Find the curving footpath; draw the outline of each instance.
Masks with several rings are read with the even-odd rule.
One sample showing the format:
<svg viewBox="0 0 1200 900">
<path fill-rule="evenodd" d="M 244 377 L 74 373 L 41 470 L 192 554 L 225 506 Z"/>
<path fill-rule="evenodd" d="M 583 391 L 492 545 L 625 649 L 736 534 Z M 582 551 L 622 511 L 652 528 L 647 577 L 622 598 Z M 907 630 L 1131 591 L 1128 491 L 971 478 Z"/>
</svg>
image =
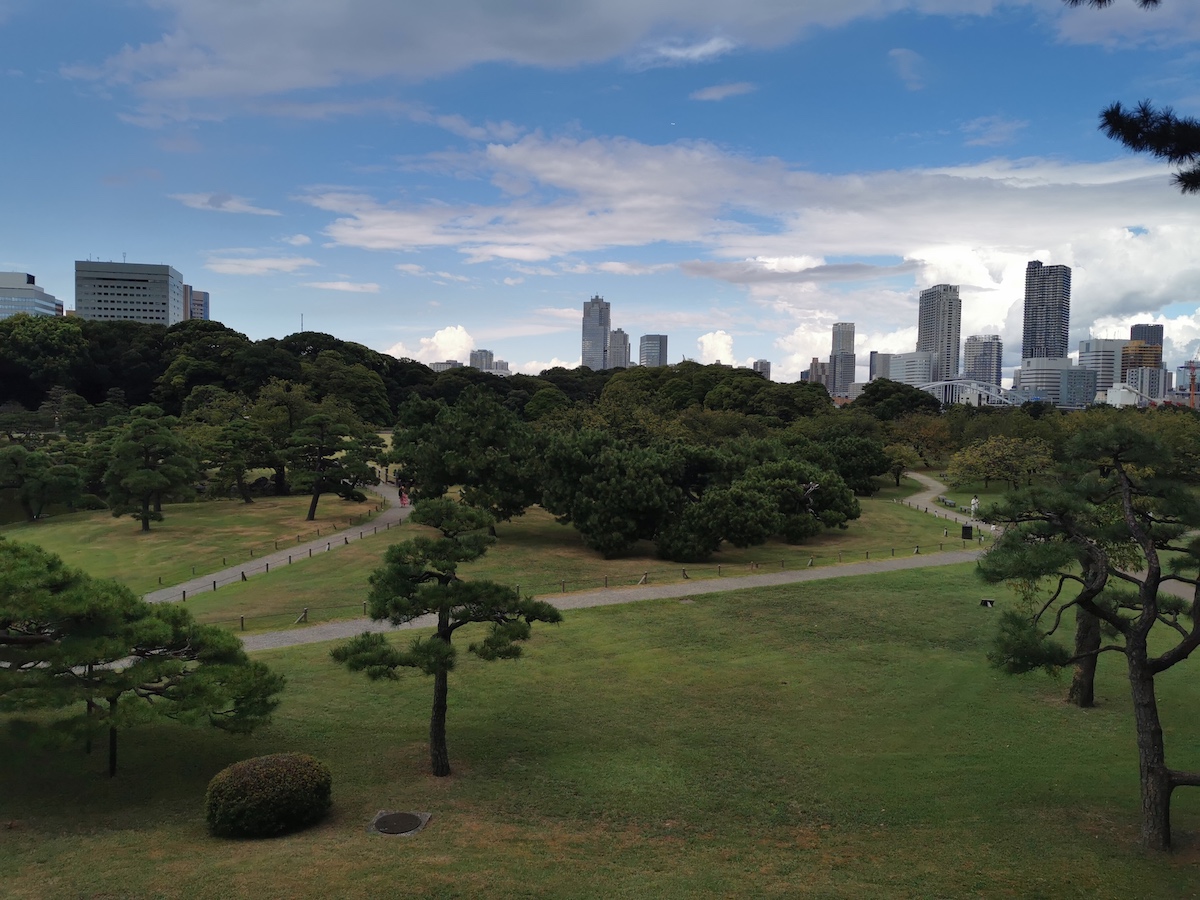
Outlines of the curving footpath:
<svg viewBox="0 0 1200 900">
<path fill-rule="evenodd" d="M 709 580 L 584 591 L 560 596 L 548 601 L 561 610 L 579 609 L 636 602 L 644 600 L 682 598 L 759 587 L 767 587 L 893 571 L 949 565 L 978 559 L 983 550 L 972 549 L 860 562 L 816 569 L 809 568 Z M 399 626 L 366 618 L 334 621 L 305 628 L 255 634 L 242 638 L 247 650 L 266 650 L 348 638 L 366 631 L 378 633 L 433 626 L 435 618 L 427 616 Z M 915 508 L 937 503 L 935 497 L 945 492 L 945 485 L 926 475 L 908 473 L 927 489 L 913 496 L 905 503 Z M 938 509 L 938 517 L 962 524 L 980 524 L 975 520 Z"/>
<path fill-rule="evenodd" d="M 299 543 L 254 559 L 248 563 L 235 565 L 148 593 L 143 598 L 150 603 L 174 602 L 203 593 L 243 580 L 243 574 L 247 577 L 269 571 L 271 567 L 282 568 L 302 558 L 306 559 L 341 547 L 399 524 L 411 514 L 412 506 L 402 507 L 393 503 L 373 517 L 361 524 L 329 534 L 305 543 Z"/>
</svg>

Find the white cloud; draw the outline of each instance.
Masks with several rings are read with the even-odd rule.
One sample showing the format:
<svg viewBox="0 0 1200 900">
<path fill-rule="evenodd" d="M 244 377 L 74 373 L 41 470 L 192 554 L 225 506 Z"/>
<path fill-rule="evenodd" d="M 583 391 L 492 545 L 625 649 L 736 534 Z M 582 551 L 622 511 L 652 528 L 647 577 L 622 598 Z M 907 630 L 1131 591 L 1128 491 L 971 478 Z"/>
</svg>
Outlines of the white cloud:
<svg viewBox="0 0 1200 900">
<path fill-rule="evenodd" d="M 735 42 L 725 37 L 718 36 L 701 41 L 688 41 L 677 38 L 673 38 L 646 46 L 636 53 L 632 61 L 634 65 L 643 68 L 684 65 L 709 62 L 729 53 L 737 46 Z"/>
<path fill-rule="evenodd" d="M 279 216 L 283 214 L 278 211 L 255 206 L 245 198 L 222 192 L 214 193 L 198 193 L 176 194 L 169 195 L 171 199 L 177 200 L 192 209 L 270 216 Z"/>
<path fill-rule="evenodd" d="M 210 257 L 204 267 L 219 274 L 238 275 L 264 275 L 293 273 L 302 269 L 320 265 L 315 260 L 305 257 L 247 257 L 243 258 L 223 257 Z"/>
<path fill-rule="evenodd" d="M 720 101 L 731 97 L 750 93 L 757 90 L 757 86 L 750 82 L 737 82 L 715 85 L 694 91 L 689 95 L 690 99 L 701 101 Z"/>
<path fill-rule="evenodd" d="M 503 283 L 508 286 L 515 286 L 524 283 L 525 279 L 522 277 L 507 277 L 503 279 Z"/>
<path fill-rule="evenodd" d="M 420 337 L 420 347 L 414 352 L 409 350 L 403 342 L 395 344 L 385 352 L 399 358 L 408 358 L 427 363 L 456 359 L 465 363 L 469 358 L 470 351 L 475 348 L 475 339 L 460 325 L 443 327 L 430 337 Z"/>
<path fill-rule="evenodd" d="M 697 340 L 700 361 L 707 364 L 722 362 L 726 364 L 733 364 L 733 337 L 723 330 L 718 330 L 700 336 Z"/>
<path fill-rule="evenodd" d="M 536 375 L 548 369 L 559 367 L 570 369 L 578 368 L 582 363 L 581 358 L 577 358 L 572 361 L 564 360 L 555 357 L 548 361 L 530 361 L 512 366 L 515 371 L 525 374 Z"/>
<path fill-rule="evenodd" d="M 304 234 L 297 234 L 283 238 L 282 241 L 293 246 L 303 246 L 311 244 L 311 238 Z"/>
<path fill-rule="evenodd" d="M 376 283 L 362 283 L 346 281 L 330 281 L 328 282 L 313 282 L 303 283 L 305 287 L 342 292 L 355 293 L 379 293 L 380 285 Z"/>
<path fill-rule="evenodd" d="M 926 85 L 926 72 L 928 67 L 924 58 L 918 52 L 905 48 L 896 48 L 888 51 L 888 58 L 897 75 L 908 90 L 915 91 L 923 89 Z"/>
<path fill-rule="evenodd" d="M 1019 132 L 1029 125 L 1028 121 L 1011 119 L 1001 116 L 985 116 L 964 123 L 961 129 L 968 137 L 965 143 L 969 146 L 993 146 L 1011 143 Z"/>
</svg>

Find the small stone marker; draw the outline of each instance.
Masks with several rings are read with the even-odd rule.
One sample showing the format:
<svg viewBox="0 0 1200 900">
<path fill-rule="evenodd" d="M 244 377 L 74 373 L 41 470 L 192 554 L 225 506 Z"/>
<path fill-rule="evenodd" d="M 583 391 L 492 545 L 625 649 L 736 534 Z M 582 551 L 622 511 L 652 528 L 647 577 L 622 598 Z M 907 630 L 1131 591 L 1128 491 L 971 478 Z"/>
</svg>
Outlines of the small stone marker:
<svg viewBox="0 0 1200 900">
<path fill-rule="evenodd" d="M 994 607 L 994 599 L 990 598 L 984 598 L 980 600 L 980 606 L 983 607 L 990 608 Z"/>
</svg>

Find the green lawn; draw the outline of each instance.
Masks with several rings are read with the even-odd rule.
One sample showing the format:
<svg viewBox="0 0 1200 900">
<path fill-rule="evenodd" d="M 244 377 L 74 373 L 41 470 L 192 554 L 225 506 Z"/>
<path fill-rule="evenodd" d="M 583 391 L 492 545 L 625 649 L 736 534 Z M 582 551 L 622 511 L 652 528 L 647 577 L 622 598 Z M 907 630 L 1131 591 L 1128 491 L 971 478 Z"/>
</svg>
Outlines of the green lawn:
<svg viewBox="0 0 1200 900">
<path fill-rule="evenodd" d="M 1079 711 L 1060 703 L 1065 684 L 1037 676 L 1011 678 L 988 668 L 983 655 L 1000 609 L 982 609 L 977 598 L 1005 593 L 981 586 L 966 566 L 572 612 L 560 626 L 537 628 L 520 661 L 483 663 L 464 653 L 451 679 L 449 736 L 454 776 L 437 780 L 425 774 L 430 679 L 416 674 L 377 684 L 333 666 L 325 644 L 258 655 L 290 679 L 274 724 L 248 739 L 179 727 L 143 727 L 124 736 L 119 778 L 106 780 L 102 755 L 25 750 L 0 731 L 0 863 L 6 898 L 464 897 L 661 898 L 730 897 L 915 897 L 1175 898 L 1195 896 L 1200 839 L 1200 790 L 1175 792 L 1176 855 L 1147 857 L 1136 848 L 1138 797 L 1128 692 L 1118 660 L 1102 659 L 1097 710 Z M 335 806 L 331 819 L 306 833 L 267 841 L 236 843 L 206 837 L 199 812 L 204 786 L 217 769 L 241 757 L 283 750 L 311 751 L 334 770 Z M 1171 765 L 1200 769 L 1200 686 L 1183 666 L 1159 681 Z M 431 812 L 430 826 L 412 839 L 368 835 L 365 827 L 380 808 Z"/>
<path fill-rule="evenodd" d="M 619 559 L 607 560 L 584 546 L 575 528 L 559 525 L 550 514 L 537 508 L 497 528 L 499 539 L 484 558 L 459 569 L 464 578 L 489 578 L 521 588 L 522 592 L 543 596 L 568 591 L 602 588 L 607 575 L 609 586 L 634 584 L 647 572 L 651 583 L 682 581 L 684 568 L 692 580 L 807 566 L 810 557 L 816 566 L 833 564 L 846 562 L 889 556 L 894 547 L 898 555 L 910 555 L 918 544 L 925 551 L 963 546 L 954 533 L 944 538 L 945 522 L 890 501 L 912 491 L 889 489 L 872 498 L 860 498 L 864 515 L 847 529 L 828 531 L 803 545 L 791 546 L 778 542 L 743 550 L 728 546 L 706 564 L 674 564 L 657 559 L 649 541 Z M 291 626 L 304 608 L 309 608 L 308 623 L 361 615 L 370 572 L 381 563 L 386 545 L 426 531 L 418 526 L 406 525 L 318 557 L 187 600 L 199 620 L 238 628 L 244 615 L 246 631 L 274 630 Z"/>
<path fill-rule="evenodd" d="M 165 585 L 175 584 L 197 574 L 204 574 L 273 550 L 277 540 L 281 548 L 300 539 L 316 539 L 318 529 L 325 533 L 346 527 L 351 516 L 357 522 L 377 505 L 374 499 L 366 503 L 347 502 L 329 494 L 321 498 L 315 522 L 306 522 L 309 497 L 263 497 L 250 504 L 230 500 L 165 505 L 163 522 L 152 522 L 150 533 L 140 532 L 140 523 L 129 517 L 114 518 L 109 512 L 84 512 L 57 516 L 31 524 L 20 524 L 0 528 L 0 536 L 13 540 L 36 543 L 95 576 L 116 578 L 140 593 Z"/>
</svg>

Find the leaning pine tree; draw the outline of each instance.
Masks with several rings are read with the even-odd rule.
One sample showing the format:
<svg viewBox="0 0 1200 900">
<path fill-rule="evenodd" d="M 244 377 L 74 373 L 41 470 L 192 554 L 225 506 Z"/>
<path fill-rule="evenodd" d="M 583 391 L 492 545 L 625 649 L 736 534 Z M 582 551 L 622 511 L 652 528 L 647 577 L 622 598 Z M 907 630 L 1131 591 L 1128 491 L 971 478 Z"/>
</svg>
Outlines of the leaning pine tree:
<svg viewBox="0 0 1200 900">
<path fill-rule="evenodd" d="M 1200 503 L 1188 485 L 1198 474 L 1171 455 L 1157 439 L 1122 424 L 1080 431 L 1065 447 L 1055 473 L 1030 487 L 1012 492 L 989 518 L 1010 525 L 979 565 L 985 580 L 1026 583 L 1025 599 L 1032 602 L 1040 585 L 1048 589 L 1024 610 L 1005 610 L 991 662 L 1011 673 L 1076 666 L 1072 700 L 1090 706 L 1091 682 L 1099 656 L 1110 653 L 1123 656 L 1130 686 L 1140 773 L 1143 845 L 1158 851 L 1171 847 L 1170 798 L 1176 786 L 1200 786 L 1200 773 L 1168 768 L 1155 684 L 1156 676 L 1185 661 L 1200 645 Z M 1071 611 L 1076 613 L 1075 641 L 1070 649 L 1054 640 L 1061 621 Z"/>
<path fill-rule="evenodd" d="M 511 588 L 491 581 L 464 581 L 457 576 L 458 565 L 481 557 L 494 540 L 486 532 L 495 521 L 489 513 L 444 498 L 418 502 L 410 521 L 438 529 L 440 537 L 416 537 L 388 548 L 384 565 L 372 573 L 369 607 L 372 618 L 403 625 L 426 615 L 436 616 L 436 631 L 431 637 L 414 639 L 406 650 L 395 647 L 382 634 L 364 633 L 333 649 L 331 657 L 354 671 L 365 671 L 370 679 L 395 678 L 399 668 L 415 668 L 434 678 L 434 694 L 430 724 L 430 752 L 432 773 L 437 777 L 451 774 L 446 734 L 448 676 L 455 664 L 456 652 L 451 639 L 458 629 L 473 622 L 491 624 L 485 638 L 469 645 L 469 650 L 483 660 L 512 659 L 521 656 L 520 642 L 530 637 L 532 622 L 561 622 L 561 613 L 548 603 L 517 596 Z"/>
</svg>

